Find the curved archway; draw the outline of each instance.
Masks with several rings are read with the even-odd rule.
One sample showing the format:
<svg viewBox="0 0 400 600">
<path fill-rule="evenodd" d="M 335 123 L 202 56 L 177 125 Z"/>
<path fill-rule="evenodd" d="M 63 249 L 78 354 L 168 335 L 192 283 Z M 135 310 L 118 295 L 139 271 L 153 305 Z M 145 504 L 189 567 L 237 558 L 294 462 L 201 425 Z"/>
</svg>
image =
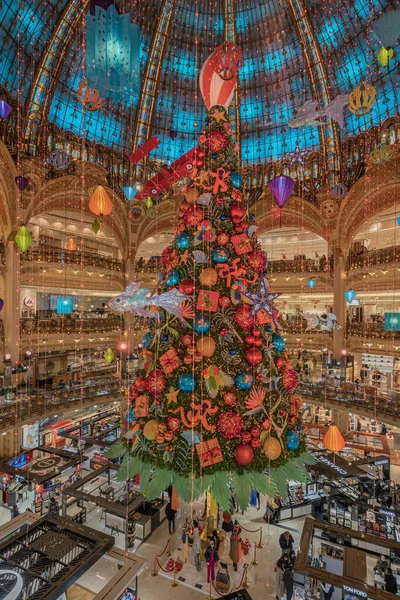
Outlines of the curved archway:
<svg viewBox="0 0 400 600">
<path fill-rule="evenodd" d="M 18 174 L 11 156 L 4 143 L 0 141 L 0 221 L 5 241 L 16 232 L 17 188 L 15 182 L 15 178 Z"/>
</svg>

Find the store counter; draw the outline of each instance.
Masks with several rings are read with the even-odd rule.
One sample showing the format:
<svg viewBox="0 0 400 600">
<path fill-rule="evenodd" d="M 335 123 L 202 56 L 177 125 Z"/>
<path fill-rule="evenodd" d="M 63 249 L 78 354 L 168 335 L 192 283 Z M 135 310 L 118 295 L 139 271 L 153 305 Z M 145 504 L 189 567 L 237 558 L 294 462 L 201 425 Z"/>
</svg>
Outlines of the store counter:
<svg viewBox="0 0 400 600">
<path fill-rule="evenodd" d="M 141 540 L 144 541 L 154 532 L 165 519 L 165 515 L 166 503 L 163 503 L 161 499 L 156 499 L 150 502 L 144 502 L 142 506 L 138 508 L 137 512 L 141 514 L 140 518 L 136 520 L 136 537 Z"/>
</svg>

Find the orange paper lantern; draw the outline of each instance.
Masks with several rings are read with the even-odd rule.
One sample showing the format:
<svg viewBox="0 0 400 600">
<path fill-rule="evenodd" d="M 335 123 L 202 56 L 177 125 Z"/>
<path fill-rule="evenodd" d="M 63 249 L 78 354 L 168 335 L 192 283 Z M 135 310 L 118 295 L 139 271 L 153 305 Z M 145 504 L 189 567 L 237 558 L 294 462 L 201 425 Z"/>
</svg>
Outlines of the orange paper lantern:
<svg viewBox="0 0 400 600">
<path fill-rule="evenodd" d="M 113 205 L 108 195 L 103 186 L 97 186 L 90 200 L 89 204 L 89 208 L 92 213 L 98 216 L 106 216 L 110 214 L 113 209 Z"/>
<path fill-rule="evenodd" d="M 77 247 L 77 245 L 73 238 L 71 238 L 67 240 L 66 245 L 66 249 L 70 251 L 76 251 Z"/>
<path fill-rule="evenodd" d="M 332 424 L 328 429 L 324 436 L 323 441 L 323 445 L 329 450 L 333 452 L 339 452 L 343 450 L 345 446 L 345 441 L 340 431 L 336 425 Z"/>
<path fill-rule="evenodd" d="M 280 456 L 281 452 L 282 451 L 280 442 L 276 438 L 272 437 L 270 437 L 265 440 L 263 448 L 266 455 L 270 460 L 275 460 Z"/>
</svg>

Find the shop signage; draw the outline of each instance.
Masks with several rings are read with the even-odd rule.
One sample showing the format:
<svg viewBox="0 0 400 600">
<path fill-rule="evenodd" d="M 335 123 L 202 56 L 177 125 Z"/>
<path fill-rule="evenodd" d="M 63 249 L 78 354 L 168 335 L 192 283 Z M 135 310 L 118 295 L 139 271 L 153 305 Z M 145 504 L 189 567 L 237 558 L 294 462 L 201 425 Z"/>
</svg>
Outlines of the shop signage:
<svg viewBox="0 0 400 600">
<path fill-rule="evenodd" d="M 6 569 L 0 568 L 0 588 L 4 589 L 1 582 L 4 581 L 5 589 L 9 587 L 10 582 L 10 578 L 15 578 L 15 583 L 11 590 L 8 591 L 5 596 L 1 596 L 6 600 L 16 600 L 20 597 L 20 593 L 21 593 L 24 587 L 24 581 L 21 575 L 16 571 L 12 569 Z"/>
<path fill-rule="evenodd" d="M 394 517 L 395 515 L 395 513 L 394 512 L 380 509 L 379 512 L 379 513 L 390 517 Z"/>
<path fill-rule="evenodd" d="M 389 464 L 389 459 L 382 459 L 377 461 L 373 464 L 376 466 L 384 465 L 385 464 Z"/>
<path fill-rule="evenodd" d="M 33 296 L 27 296 L 25 297 L 24 298 L 24 305 L 29 308 L 33 307 L 35 302 Z"/>
<path fill-rule="evenodd" d="M 352 594 L 363 598 L 368 598 L 367 593 L 349 586 L 343 585 L 343 590 Z"/>
<path fill-rule="evenodd" d="M 318 456 L 318 460 L 333 469 L 338 473 L 342 475 L 347 475 L 347 471 L 337 465 L 325 457 L 323 456 Z"/>
</svg>

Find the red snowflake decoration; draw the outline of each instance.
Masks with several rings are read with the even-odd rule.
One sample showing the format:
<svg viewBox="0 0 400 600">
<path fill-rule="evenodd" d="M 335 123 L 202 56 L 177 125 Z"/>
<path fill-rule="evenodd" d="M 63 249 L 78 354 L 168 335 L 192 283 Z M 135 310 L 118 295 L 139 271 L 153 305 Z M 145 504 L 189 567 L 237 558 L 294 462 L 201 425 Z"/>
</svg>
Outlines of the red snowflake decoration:
<svg viewBox="0 0 400 600">
<path fill-rule="evenodd" d="M 240 436 L 243 431 L 244 426 L 244 422 L 242 416 L 238 413 L 232 410 L 229 410 L 219 416 L 217 424 L 217 428 L 219 432 L 224 438 L 228 439 L 232 439 Z"/>
</svg>

